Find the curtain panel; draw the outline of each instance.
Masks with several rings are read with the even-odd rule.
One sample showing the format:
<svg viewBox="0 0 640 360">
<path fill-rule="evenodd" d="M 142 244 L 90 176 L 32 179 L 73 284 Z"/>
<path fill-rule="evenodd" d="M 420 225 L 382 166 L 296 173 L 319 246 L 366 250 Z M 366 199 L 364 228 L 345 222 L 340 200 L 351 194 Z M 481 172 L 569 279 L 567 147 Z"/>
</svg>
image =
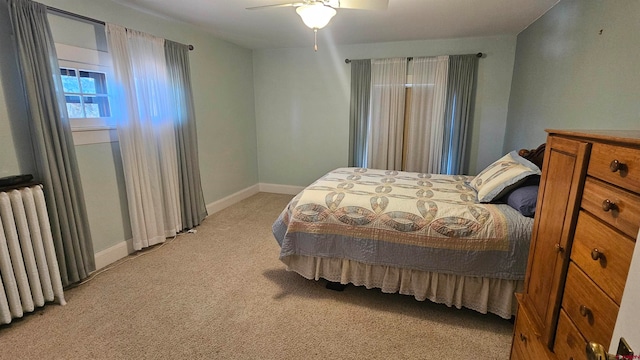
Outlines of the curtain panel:
<svg viewBox="0 0 640 360">
<path fill-rule="evenodd" d="M 456 55 L 449 57 L 449 65 L 446 108 L 445 115 L 444 142 L 445 146 L 443 150 L 441 167 L 442 173 L 449 174 L 461 174 L 465 169 L 466 148 L 468 131 L 473 106 L 478 58 L 476 55 Z"/>
<path fill-rule="evenodd" d="M 179 182 L 176 149 L 176 141 L 171 108 L 171 94 L 167 86 L 169 81 L 164 53 L 164 40 L 150 35 L 111 24 L 106 24 L 107 38 L 113 61 L 114 76 L 117 87 L 114 92 L 118 136 L 122 158 L 130 218 L 133 236 L 133 248 L 137 250 L 163 242 L 167 237 L 174 236 L 181 228 L 178 186 Z"/>
<path fill-rule="evenodd" d="M 443 148 L 443 139 L 447 85 L 447 77 L 449 60 L 447 55 L 437 57 L 429 57 L 413 58 L 413 65 L 410 110 L 407 119 L 407 125 L 405 141 L 406 156 L 403 168 L 407 171 L 437 174 L 440 173 Z"/>
<path fill-rule="evenodd" d="M 28 105 L 28 118 L 37 171 L 36 178 L 43 183 L 53 238 L 63 286 L 77 282 L 87 277 L 91 271 L 95 270 L 95 262 L 92 242 L 74 145 L 63 99 L 62 86 L 54 43 L 47 17 L 47 11 L 44 5 L 28 0 L 8 0 L 9 11 L 18 51 L 18 60 Z"/>
<path fill-rule="evenodd" d="M 182 228 L 189 229 L 199 225 L 207 215 L 201 183 L 199 164 L 198 147 L 195 118 L 188 53 L 188 46 L 171 41 L 165 39 L 165 53 L 169 76 L 169 81 L 175 105 L 173 107 L 175 123 L 179 181 Z"/>
<path fill-rule="evenodd" d="M 369 123 L 370 100 L 371 92 L 371 59 L 363 60 L 351 60 L 351 86 L 350 109 L 350 124 L 349 155 L 349 166 L 354 167 L 366 167 L 367 142 L 367 138 Z"/>
<path fill-rule="evenodd" d="M 405 104 L 405 87 L 407 76 L 407 58 L 393 58 L 389 59 L 373 59 L 371 66 L 371 88 L 370 121 L 367 139 L 367 167 L 379 169 L 401 170 L 402 162 Z"/>
</svg>

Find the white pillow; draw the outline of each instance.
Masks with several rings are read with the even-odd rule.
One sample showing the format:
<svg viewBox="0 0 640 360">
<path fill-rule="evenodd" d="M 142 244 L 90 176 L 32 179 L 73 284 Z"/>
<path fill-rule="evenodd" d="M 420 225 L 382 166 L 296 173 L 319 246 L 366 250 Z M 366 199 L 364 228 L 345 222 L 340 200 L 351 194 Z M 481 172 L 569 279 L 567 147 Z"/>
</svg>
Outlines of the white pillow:
<svg viewBox="0 0 640 360">
<path fill-rule="evenodd" d="M 541 174 L 540 169 L 534 164 L 518 155 L 516 151 L 512 151 L 487 167 L 475 177 L 469 184 L 477 191 L 478 202 L 489 202 L 500 197 L 526 179 L 528 176 Z"/>
</svg>

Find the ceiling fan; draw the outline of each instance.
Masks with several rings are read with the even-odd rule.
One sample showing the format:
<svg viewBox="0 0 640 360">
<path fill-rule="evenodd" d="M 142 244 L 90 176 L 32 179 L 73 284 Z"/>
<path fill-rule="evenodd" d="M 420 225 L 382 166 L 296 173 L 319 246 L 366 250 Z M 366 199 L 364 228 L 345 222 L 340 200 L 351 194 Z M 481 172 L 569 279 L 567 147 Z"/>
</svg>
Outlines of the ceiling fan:
<svg viewBox="0 0 640 360">
<path fill-rule="evenodd" d="M 337 12 L 336 9 L 351 9 L 374 10 L 386 10 L 388 6 L 388 0 L 305 0 L 296 2 L 266 5 L 246 8 L 249 10 L 254 10 L 281 7 L 295 7 L 297 13 L 302 19 L 305 24 L 314 31 L 314 50 L 317 51 L 317 30 L 325 27 Z"/>
</svg>

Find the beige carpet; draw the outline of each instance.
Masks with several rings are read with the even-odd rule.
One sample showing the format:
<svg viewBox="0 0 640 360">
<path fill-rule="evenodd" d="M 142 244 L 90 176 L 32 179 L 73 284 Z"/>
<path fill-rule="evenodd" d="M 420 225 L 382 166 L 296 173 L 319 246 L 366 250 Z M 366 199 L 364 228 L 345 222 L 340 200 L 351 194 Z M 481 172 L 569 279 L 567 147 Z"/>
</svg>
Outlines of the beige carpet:
<svg viewBox="0 0 640 360">
<path fill-rule="evenodd" d="M 195 234 L 186 234 L 160 248 L 151 250 L 134 259 L 128 258 L 116 267 L 99 275 L 89 282 L 65 292 L 67 306 L 48 305 L 31 315 L 0 328 L 0 359 L 381 359 L 508 359 L 513 324 L 494 315 L 484 315 L 465 309 L 460 310 L 428 302 L 418 302 L 411 297 L 350 286 L 343 292 L 326 290 L 324 281 L 309 281 L 294 273 L 286 271 L 278 259 L 279 247 L 271 233 L 271 225 L 292 196 L 260 193 L 207 218 Z"/>
</svg>

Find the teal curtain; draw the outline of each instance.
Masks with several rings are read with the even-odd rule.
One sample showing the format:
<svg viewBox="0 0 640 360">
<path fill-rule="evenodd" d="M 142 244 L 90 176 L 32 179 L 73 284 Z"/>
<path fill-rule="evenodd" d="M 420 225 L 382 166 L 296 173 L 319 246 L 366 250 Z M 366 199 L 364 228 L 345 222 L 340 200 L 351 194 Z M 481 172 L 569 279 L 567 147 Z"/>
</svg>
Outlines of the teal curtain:
<svg viewBox="0 0 640 360">
<path fill-rule="evenodd" d="M 369 122 L 370 88 L 371 88 L 371 59 L 363 60 L 351 60 L 351 86 L 350 109 L 350 127 L 349 150 L 349 166 L 362 167 L 366 167 L 367 141 L 367 137 Z"/>
<path fill-rule="evenodd" d="M 73 141 L 64 103 L 64 97 L 54 44 L 47 17 L 46 7 L 42 4 L 27 0 L 8 0 L 9 12 L 17 48 L 19 66 L 23 81 L 29 116 L 25 121 L 29 122 L 37 172 L 34 177 L 43 183 L 54 243 L 62 281 L 65 286 L 79 281 L 87 277 L 91 271 L 95 270 L 94 253 Z"/>
<path fill-rule="evenodd" d="M 200 224 L 207 215 L 201 183 L 199 164 L 195 114 L 192 91 L 190 69 L 187 45 L 165 40 L 165 53 L 171 87 L 175 104 L 175 112 L 176 120 L 175 124 L 178 161 L 179 181 L 182 224 L 184 229 L 190 229 Z"/>
<path fill-rule="evenodd" d="M 441 163 L 441 172 L 445 174 L 462 174 L 465 170 L 465 156 L 469 125 L 473 107 L 475 86 L 478 58 L 476 55 L 453 55 L 449 57 L 449 66 L 447 96 L 447 101 L 445 113 L 444 145 Z"/>
</svg>

